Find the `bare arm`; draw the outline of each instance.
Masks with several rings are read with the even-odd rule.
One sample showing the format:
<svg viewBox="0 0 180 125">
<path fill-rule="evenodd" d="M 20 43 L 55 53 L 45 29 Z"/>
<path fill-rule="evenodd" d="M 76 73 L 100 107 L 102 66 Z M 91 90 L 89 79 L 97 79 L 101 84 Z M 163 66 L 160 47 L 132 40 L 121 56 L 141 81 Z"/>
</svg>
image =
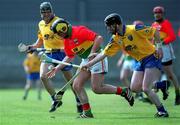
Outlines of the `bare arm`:
<svg viewBox="0 0 180 125">
<path fill-rule="evenodd" d="M 67 65 L 61 64 L 58 65 L 52 69 L 50 70 L 52 71 L 50 71 L 46 74 L 48 78 L 51 78 L 55 76 L 56 72 L 57 72 L 65 67 Z M 69 63 L 74 59 L 72 58 L 70 58 L 67 56 L 61 61 Z"/>
<path fill-rule="evenodd" d="M 38 38 L 34 44 L 30 45 L 29 46 L 33 48 L 38 48 L 42 46 L 43 44 L 43 40 L 39 38 Z"/>
<path fill-rule="evenodd" d="M 73 61 L 73 58 L 70 58 L 67 56 L 61 61 L 69 63 Z M 62 64 L 60 64 L 55 67 L 59 70 L 63 69 L 66 65 Z"/>
<path fill-rule="evenodd" d="M 29 70 L 30 70 L 28 66 L 24 66 L 24 69 L 27 74 Z"/>
<path fill-rule="evenodd" d="M 94 41 L 94 44 L 91 50 L 91 54 L 92 53 L 98 52 L 97 51 L 102 43 L 103 41 L 103 40 L 102 36 L 98 35 L 97 35 Z"/>
<path fill-rule="evenodd" d="M 159 46 L 161 49 L 162 44 L 162 41 L 161 41 L 159 32 L 156 30 L 154 36 L 154 41 L 157 46 L 156 45 L 157 49 Z"/>
<path fill-rule="evenodd" d="M 82 69 L 86 69 L 92 66 L 98 62 L 102 60 L 106 57 L 108 56 L 102 53 L 99 53 L 96 57 L 83 66 L 82 65 Z"/>
<path fill-rule="evenodd" d="M 101 45 L 103 41 L 103 40 L 102 36 L 98 35 L 97 35 L 94 41 L 94 44 L 91 50 L 91 52 L 88 57 L 89 60 L 92 60 L 96 55 L 97 57 L 97 52 Z"/>
<path fill-rule="evenodd" d="M 119 68 L 122 64 L 124 60 L 125 54 L 124 56 L 123 52 L 117 63 L 117 65 Z"/>
<path fill-rule="evenodd" d="M 158 31 L 156 29 L 154 36 L 154 40 L 156 47 L 156 55 L 158 58 L 162 58 L 163 57 L 162 46 L 162 41 L 160 40 L 160 36 Z"/>
</svg>

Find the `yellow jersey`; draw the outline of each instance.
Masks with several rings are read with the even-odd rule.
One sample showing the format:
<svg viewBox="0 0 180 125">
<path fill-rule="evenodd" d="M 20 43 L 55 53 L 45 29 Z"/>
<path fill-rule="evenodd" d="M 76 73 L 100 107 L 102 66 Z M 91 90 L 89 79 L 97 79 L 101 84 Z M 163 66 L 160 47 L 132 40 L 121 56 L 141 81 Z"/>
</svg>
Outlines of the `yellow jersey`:
<svg viewBox="0 0 180 125">
<path fill-rule="evenodd" d="M 39 25 L 38 38 L 43 40 L 44 48 L 47 49 L 64 49 L 64 43 L 62 38 L 56 34 L 53 33 L 50 28 L 51 28 L 53 22 L 59 18 L 60 17 L 56 17 L 56 15 L 47 25 L 44 20 L 41 20 L 39 23 Z"/>
<path fill-rule="evenodd" d="M 27 72 L 30 73 L 40 72 L 40 62 L 41 64 L 39 57 L 37 55 L 33 54 L 31 54 L 29 53 L 23 63 L 23 65 L 27 67 Z"/>
<path fill-rule="evenodd" d="M 108 43 L 103 52 L 104 54 L 108 56 L 112 56 L 116 54 L 117 52 L 121 50 L 127 53 L 132 57 L 138 61 L 139 61 L 148 56 L 154 53 L 155 51 L 155 46 L 151 43 L 149 39 L 153 38 L 154 34 L 156 30 L 155 28 L 149 27 L 142 25 L 123 25 L 124 33 L 122 36 L 118 34 L 114 35 L 113 34 L 109 43 Z"/>
</svg>

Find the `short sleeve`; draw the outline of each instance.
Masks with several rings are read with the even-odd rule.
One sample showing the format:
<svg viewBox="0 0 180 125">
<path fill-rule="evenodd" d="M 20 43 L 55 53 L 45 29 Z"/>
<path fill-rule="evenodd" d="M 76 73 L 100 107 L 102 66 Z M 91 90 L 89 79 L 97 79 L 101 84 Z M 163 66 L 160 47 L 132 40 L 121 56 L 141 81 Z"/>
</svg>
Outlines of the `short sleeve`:
<svg viewBox="0 0 180 125">
<path fill-rule="evenodd" d="M 113 35 L 111 38 L 109 43 L 108 43 L 103 51 L 103 54 L 109 56 L 114 56 L 117 52 L 121 50 L 122 46 L 122 45 L 118 43 L 117 39 L 119 39 L 115 36 L 117 35 Z"/>
<path fill-rule="evenodd" d="M 135 29 L 137 33 L 138 34 L 142 37 L 145 38 L 150 39 L 154 37 L 154 34 L 156 30 L 155 28 L 148 26 L 141 25 L 137 25 L 136 24 Z"/>
<path fill-rule="evenodd" d="M 37 35 L 39 39 L 43 39 L 42 35 L 40 31 L 41 30 L 38 30 L 38 34 Z"/>
</svg>

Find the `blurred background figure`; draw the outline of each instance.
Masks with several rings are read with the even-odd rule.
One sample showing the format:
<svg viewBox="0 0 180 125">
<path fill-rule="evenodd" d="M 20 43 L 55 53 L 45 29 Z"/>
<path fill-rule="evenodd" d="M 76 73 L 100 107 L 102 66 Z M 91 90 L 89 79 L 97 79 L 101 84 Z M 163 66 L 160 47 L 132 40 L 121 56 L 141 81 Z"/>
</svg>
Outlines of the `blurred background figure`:
<svg viewBox="0 0 180 125">
<path fill-rule="evenodd" d="M 41 88 L 42 88 L 40 80 L 40 73 L 39 75 L 40 69 L 40 60 L 36 52 L 31 53 L 33 54 L 29 53 L 28 53 L 23 63 L 23 65 L 26 75 L 26 84 L 24 90 L 25 90 L 23 98 L 23 100 L 26 100 L 28 96 L 29 91 L 32 85 L 36 85 L 37 88 L 38 100 L 41 100 L 42 96 L 41 95 Z"/>
<path fill-rule="evenodd" d="M 163 51 L 163 57 L 161 61 L 162 62 L 163 70 L 167 77 L 167 80 L 160 81 L 165 83 L 163 84 L 168 84 L 168 82 L 174 83 L 173 84 L 175 88 L 175 105 L 180 105 L 180 86 L 177 78 L 176 75 L 173 70 L 173 61 L 175 58 L 174 51 L 172 46 L 172 42 L 174 42 L 176 38 L 174 30 L 171 23 L 168 19 L 165 18 L 164 14 L 165 12 L 164 7 L 160 6 L 157 6 L 153 8 L 153 12 L 155 21 L 152 23 L 152 27 L 156 28 L 160 33 L 161 41 L 163 41 L 162 49 Z"/>
<path fill-rule="evenodd" d="M 179 39 L 180 37 L 180 29 L 179 27 L 178 34 Z"/>
<path fill-rule="evenodd" d="M 130 85 L 130 81 L 129 81 L 131 76 L 132 76 L 133 69 L 133 65 L 135 60 L 127 54 L 126 53 L 122 53 L 121 57 L 120 58 L 117 63 L 117 66 L 120 67 L 121 67 L 120 74 L 120 79 L 124 86 L 129 87 Z"/>
</svg>

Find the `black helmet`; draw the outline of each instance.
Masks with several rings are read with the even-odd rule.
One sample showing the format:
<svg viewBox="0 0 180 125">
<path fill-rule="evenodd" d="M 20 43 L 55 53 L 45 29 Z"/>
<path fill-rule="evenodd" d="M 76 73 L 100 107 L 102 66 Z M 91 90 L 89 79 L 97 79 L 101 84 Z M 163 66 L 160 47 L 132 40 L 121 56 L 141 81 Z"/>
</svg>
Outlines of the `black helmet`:
<svg viewBox="0 0 180 125">
<path fill-rule="evenodd" d="M 43 13 L 49 11 L 49 12 L 53 12 L 52 6 L 50 2 L 44 2 L 40 4 L 40 13 Z"/>
<path fill-rule="evenodd" d="M 105 24 L 108 26 L 109 26 L 115 23 L 118 24 L 122 24 L 123 20 L 122 22 L 122 19 L 120 15 L 116 13 L 113 13 L 109 15 L 104 19 Z"/>
<path fill-rule="evenodd" d="M 66 34 L 66 38 L 65 36 L 66 39 L 69 35 L 70 37 L 71 30 L 72 32 L 72 27 L 70 23 L 62 18 L 60 18 L 55 21 L 54 22 L 51 27 L 51 30 L 55 33 L 61 32 L 62 33 Z"/>
</svg>

